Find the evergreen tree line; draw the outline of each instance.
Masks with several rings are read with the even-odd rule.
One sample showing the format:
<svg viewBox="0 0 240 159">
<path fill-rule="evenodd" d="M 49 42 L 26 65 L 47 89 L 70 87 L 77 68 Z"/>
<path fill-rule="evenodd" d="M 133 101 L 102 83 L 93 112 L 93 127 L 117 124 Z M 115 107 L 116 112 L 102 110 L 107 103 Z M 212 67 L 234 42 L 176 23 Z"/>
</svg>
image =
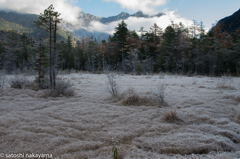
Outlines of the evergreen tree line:
<svg viewBox="0 0 240 159">
<path fill-rule="evenodd" d="M 54 33 L 55 26 L 59 21 L 56 16 L 56 21 L 52 21 L 52 28 L 49 28 L 49 25 L 39 33 L 39 39 L 36 41 L 32 40 L 31 35 L 19 35 L 10 30 L 5 40 L 0 42 L 0 69 L 3 69 L 10 73 L 16 69 L 21 69 L 34 70 L 38 72 L 39 76 L 43 77 L 45 72 L 49 72 L 51 63 L 53 64 L 55 70 L 80 70 L 94 72 L 104 71 L 108 69 L 126 72 L 127 73 L 134 72 L 138 73 L 145 72 L 166 72 L 182 74 L 191 74 L 217 76 L 225 74 L 230 74 L 239 76 L 240 68 L 240 28 L 230 34 L 223 32 L 222 25 L 219 23 L 206 33 L 202 23 L 198 24 L 195 20 L 191 27 L 185 27 L 182 23 L 176 24 L 173 23 L 164 30 L 154 23 L 147 32 L 142 26 L 139 31 L 141 35 L 137 35 L 136 31 L 132 31 L 127 28 L 127 24 L 123 21 L 116 26 L 114 35 L 109 37 L 107 41 L 103 40 L 101 41 L 92 37 L 82 37 L 74 46 L 70 37 L 65 41 L 56 42 L 53 38 L 49 38 L 49 34 L 50 30 Z M 48 54 L 50 50 L 54 55 Z M 54 61 L 50 61 L 51 56 Z"/>
<path fill-rule="evenodd" d="M 28 69 L 33 69 L 36 63 L 36 43 L 31 37 L 31 35 L 22 34 L 22 35 L 17 34 L 15 31 L 12 30 L 7 32 L 6 38 L 2 41 L 0 41 L 0 69 L 4 69 L 8 75 L 17 69 L 24 70 L 22 69 L 30 70 Z"/>
</svg>

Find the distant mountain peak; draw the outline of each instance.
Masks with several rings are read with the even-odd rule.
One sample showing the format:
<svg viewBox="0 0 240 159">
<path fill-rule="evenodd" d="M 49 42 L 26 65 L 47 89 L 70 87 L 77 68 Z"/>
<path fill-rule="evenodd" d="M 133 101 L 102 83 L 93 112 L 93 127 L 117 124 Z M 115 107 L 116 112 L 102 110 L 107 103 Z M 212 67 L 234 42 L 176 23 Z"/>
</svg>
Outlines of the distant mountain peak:
<svg viewBox="0 0 240 159">
<path fill-rule="evenodd" d="M 119 15 L 125 14 L 123 15 L 130 14 L 126 12 L 125 12 L 121 12 Z"/>
<path fill-rule="evenodd" d="M 139 11 L 135 13 L 130 16 L 139 17 L 149 17 L 149 16 L 145 14 L 141 11 Z"/>
<path fill-rule="evenodd" d="M 131 15 L 129 13 L 125 12 L 122 12 L 116 16 L 120 16 L 123 17 L 124 16 L 129 17 Z M 114 16 L 113 15 L 113 17 L 114 17 Z"/>
<path fill-rule="evenodd" d="M 159 17 L 165 14 L 161 12 L 158 13 L 158 14 L 150 16 L 150 15 L 145 14 L 141 11 L 139 11 L 135 13 L 130 16 L 137 17 L 142 17 L 146 18 Z"/>
</svg>

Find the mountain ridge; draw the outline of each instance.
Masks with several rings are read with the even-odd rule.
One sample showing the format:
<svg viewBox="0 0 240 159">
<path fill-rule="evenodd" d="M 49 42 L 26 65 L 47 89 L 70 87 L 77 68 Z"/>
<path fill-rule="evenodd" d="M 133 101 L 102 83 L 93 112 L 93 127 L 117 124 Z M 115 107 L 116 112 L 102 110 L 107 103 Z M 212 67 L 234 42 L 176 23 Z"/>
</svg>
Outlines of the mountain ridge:
<svg viewBox="0 0 240 159">
<path fill-rule="evenodd" d="M 4 11 L 0 11 L 0 30 L 4 32 L 0 32 L 2 33 L 8 31 L 13 30 L 18 34 L 23 34 L 23 33 L 27 34 L 31 33 L 34 39 L 38 40 L 38 29 L 34 27 L 33 23 L 39 16 L 40 15 L 24 13 L 19 13 L 12 11 L 7 11 L 9 12 Z M 58 32 L 59 40 L 66 40 L 68 37 L 69 36 L 71 37 L 74 43 L 76 43 L 78 39 L 77 38 L 74 34 L 66 30 L 61 29 L 63 28 L 58 28 Z"/>
<path fill-rule="evenodd" d="M 130 14 L 126 12 L 122 12 L 119 14 L 114 16 L 104 17 L 100 17 L 87 13 L 81 12 L 79 16 L 79 22 L 81 26 L 77 26 L 73 24 L 66 22 L 61 23 L 60 26 L 66 30 L 70 31 L 74 33 L 78 39 L 80 39 L 84 36 L 90 36 L 101 37 L 102 40 L 107 40 L 109 36 L 109 34 L 98 32 L 93 32 L 93 33 L 87 30 L 87 29 L 92 21 L 97 21 L 103 24 L 108 24 L 115 21 L 124 20 L 130 18 L 128 17 L 146 18 L 159 17 L 165 14 L 160 12 L 158 14 L 151 16 L 145 14 L 144 15 L 142 11 L 139 11 L 133 14 Z"/>
<path fill-rule="evenodd" d="M 105 17 L 100 17 L 87 13 L 81 12 L 80 16 L 78 17 L 83 19 L 85 19 L 83 20 L 88 19 L 88 22 L 93 21 L 93 20 L 98 21 L 104 24 L 105 24 L 115 21 L 120 20 L 124 20 L 130 17 L 149 18 L 155 17 L 159 17 L 165 14 L 161 12 L 158 13 L 158 14 L 151 16 L 145 14 L 141 11 L 139 11 L 133 14 L 130 14 L 126 12 L 122 12 L 117 15 L 113 16 Z"/>
<path fill-rule="evenodd" d="M 92 21 L 97 21 L 103 24 L 107 24 L 115 21 L 124 20 L 130 17 L 145 18 L 159 17 L 164 15 L 164 13 L 159 12 L 158 14 L 151 16 L 145 14 L 141 11 L 137 12 L 132 14 L 130 14 L 126 12 L 122 12 L 115 16 L 103 17 L 96 16 L 89 13 L 80 12 L 79 17 L 78 17 L 80 25 L 73 24 L 65 21 L 61 21 L 59 29 L 59 33 L 61 37 L 66 40 L 68 36 L 72 37 L 72 40 L 75 42 L 80 39 L 84 36 L 88 36 L 101 37 L 105 40 L 110 36 L 108 34 L 100 32 L 91 32 L 87 29 Z M 21 34 L 24 33 L 30 33 L 35 35 L 35 37 L 38 33 L 37 29 L 33 26 L 33 21 L 37 19 L 39 15 L 26 13 L 19 13 L 12 11 L 1 11 L 0 9 L 0 31 L 4 31 L 14 30 Z M 235 30 L 240 27 L 240 8 L 239 10 L 235 12 L 231 15 L 223 18 L 219 20 L 217 24 L 221 23 L 223 24 L 222 28 L 224 32 L 225 31 L 229 33 L 234 33 Z"/>
<path fill-rule="evenodd" d="M 240 28 L 240 7 L 239 10 L 233 13 L 232 15 L 225 17 L 218 21 L 217 25 L 219 25 L 221 22 L 222 28 L 222 30 L 228 33 L 234 33 L 236 29 Z"/>
</svg>

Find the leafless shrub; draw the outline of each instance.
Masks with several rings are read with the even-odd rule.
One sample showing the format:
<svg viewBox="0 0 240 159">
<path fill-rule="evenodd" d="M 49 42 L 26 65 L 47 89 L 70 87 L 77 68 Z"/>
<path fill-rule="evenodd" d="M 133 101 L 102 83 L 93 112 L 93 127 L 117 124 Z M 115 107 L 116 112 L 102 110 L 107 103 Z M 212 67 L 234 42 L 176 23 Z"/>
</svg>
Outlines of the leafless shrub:
<svg viewBox="0 0 240 159">
<path fill-rule="evenodd" d="M 179 117 L 177 115 L 176 109 L 172 109 L 170 110 L 165 112 L 163 118 L 164 120 L 168 122 L 172 122 L 181 121 Z"/>
<path fill-rule="evenodd" d="M 116 75 L 117 74 L 113 73 L 106 72 L 107 78 L 106 87 L 106 91 L 112 95 L 114 97 L 118 96 L 119 92 L 119 85 L 116 80 Z"/>
<path fill-rule="evenodd" d="M 69 81 L 64 81 L 63 79 L 59 79 L 56 81 L 56 85 L 55 89 L 51 89 L 50 92 L 50 96 L 55 96 L 53 97 L 62 96 L 73 96 L 75 91 L 73 87 L 72 88 L 73 84 Z"/>
<path fill-rule="evenodd" d="M 160 82 L 155 90 L 152 90 L 152 94 L 156 96 L 158 100 L 159 104 L 160 105 L 164 104 L 165 100 L 165 96 L 166 84 L 165 86 L 164 82 L 161 83 Z"/>
<path fill-rule="evenodd" d="M 29 84 L 29 80 L 25 77 L 20 75 L 15 75 L 14 77 L 9 80 L 9 84 L 11 88 L 15 88 L 20 89 L 25 88 L 23 87 Z"/>
<path fill-rule="evenodd" d="M 236 87 L 232 86 L 231 82 L 232 84 L 232 79 L 230 77 L 224 76 L 222 77 L 221 78 L 217 80 L 216 87 L 219 89 L 229 89 L 231 90 L 236 89 L 234 88 Z"/>
</svg>

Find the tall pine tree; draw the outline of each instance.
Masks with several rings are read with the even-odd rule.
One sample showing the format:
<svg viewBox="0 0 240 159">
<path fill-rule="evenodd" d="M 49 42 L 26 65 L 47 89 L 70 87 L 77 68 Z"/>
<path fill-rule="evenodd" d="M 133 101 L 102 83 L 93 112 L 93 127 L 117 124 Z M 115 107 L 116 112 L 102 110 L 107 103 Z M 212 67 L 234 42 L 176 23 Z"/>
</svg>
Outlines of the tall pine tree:
<svg viewBox="0 0 240 159">
<path fill-rule="evenodd" d="M 36 21 L 34 21 L 34 25 L 38 28 L 45 30 L 49 32 L 49 60 L 50 66 L 49 70 L 50 84 L 50 89 L 55 88 L 56 84 L 55 82 L 56 78 L 56 72 L 55 74 L 56 66 L 55 68 L 56 62 L 56 40 L 57 24 L 58 22 L 59 24 L 61 19 L 58 18 L 60 15 L 61 14 L 55 11 L 54 12 L 54 8 L 52 4 L 48 7 L 48 8 L 44 10 L 44 14 L 40 13 L 40 15 Z M 54 38 L 54 48 L 52 51 L 52 35 Z"/>
</svg>

